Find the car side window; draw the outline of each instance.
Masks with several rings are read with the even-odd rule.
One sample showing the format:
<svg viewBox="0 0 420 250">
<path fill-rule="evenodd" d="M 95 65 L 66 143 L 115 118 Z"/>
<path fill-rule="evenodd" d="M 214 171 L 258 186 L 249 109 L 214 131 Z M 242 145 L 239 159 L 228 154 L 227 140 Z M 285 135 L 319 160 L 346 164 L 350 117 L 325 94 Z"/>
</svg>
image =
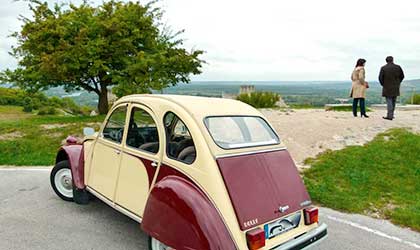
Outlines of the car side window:
<svg viewBox="0 0 420 250">
<path fill-rule="evenodd" d="M 121 106 L 117 108 L 116 108 L 111 115 L 108 120 L 107 123 L 104 128 L 102 133 L 104 138 L 118 143 L 121 143 L 123 138 L 125 123 L 127 107 L 125 106 Z"/>
<path fill-rule="evenodd" d="M 143 109 L 136 107 L 134 107 L 131 112 L 130 117 L 130 122 L 128 127 L 128 131 L 126 144 L 131 147 L 145 151 L 153 153 L 157 153 L 159 150 L 159 139 L 157 126 L 151 115 Z"/>
<path fill-rule="evenodd" d="M 193 139 L 188 129 L 183 121 L 177 116 L 173 112 L 169 112 L 165 114 L 164 120 L 166 135 L 166 153 L 169 158 L 177 160 L 183 162 L 187 164 L 191 164 L 195 161 L 196 155 L 196 151 Z"/>
</svg>

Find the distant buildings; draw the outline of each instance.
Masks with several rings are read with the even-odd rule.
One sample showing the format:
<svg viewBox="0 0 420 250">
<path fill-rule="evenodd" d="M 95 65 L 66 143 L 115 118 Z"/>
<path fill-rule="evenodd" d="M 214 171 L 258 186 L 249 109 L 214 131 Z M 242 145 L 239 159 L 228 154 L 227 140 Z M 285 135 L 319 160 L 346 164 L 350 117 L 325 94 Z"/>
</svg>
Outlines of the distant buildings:
<svg viewBox="0 0 420 250">
<path fill-rule="evenodd" d="M 255 86 L 253 85 L 242 85 L 240 86 L 239 95 L 241 94 L 245 94 L 245 93 L 247 94 L 255 92 Z"/>
</svg>

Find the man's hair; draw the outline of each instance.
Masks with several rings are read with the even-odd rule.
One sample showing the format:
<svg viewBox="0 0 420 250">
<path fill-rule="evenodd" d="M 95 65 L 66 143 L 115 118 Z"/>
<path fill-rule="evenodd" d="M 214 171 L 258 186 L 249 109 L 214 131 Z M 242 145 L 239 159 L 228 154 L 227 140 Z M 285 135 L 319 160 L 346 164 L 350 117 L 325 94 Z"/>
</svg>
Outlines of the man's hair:
<svg viewBox="0 0 420 250">
<path fill-rule="evenodd" d="M 366 60 L 361 58 L 357 60 L 356 67 L 361 66 L 363 66 L 366 62 Z"/>
<path fill-rule="evenodd" d="M 394 60 L 395 59 L 391 56 L 387 56 L 389 57 L 386 57 L 386 62 L 388 63 L 392 63 Z"/>
</svg>

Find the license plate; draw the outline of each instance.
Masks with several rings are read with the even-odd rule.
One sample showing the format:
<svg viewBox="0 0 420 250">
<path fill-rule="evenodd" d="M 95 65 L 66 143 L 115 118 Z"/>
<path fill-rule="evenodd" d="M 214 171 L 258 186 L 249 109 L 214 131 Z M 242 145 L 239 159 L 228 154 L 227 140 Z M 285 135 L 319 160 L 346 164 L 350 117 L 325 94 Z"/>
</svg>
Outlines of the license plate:
<svg viewBox="0 0 420 250">
<path fill-rule="evenodd" d="M 286 217 L 284 217 L 278 220 L 265 225 L 264 228 L 265 233 L 265 237 L 266 239 L 270 239 L 274 237 L 298 227 L 301 219 L 301 213 L 300 211 L 298 212 L 293 214 Z"/>
</svg>

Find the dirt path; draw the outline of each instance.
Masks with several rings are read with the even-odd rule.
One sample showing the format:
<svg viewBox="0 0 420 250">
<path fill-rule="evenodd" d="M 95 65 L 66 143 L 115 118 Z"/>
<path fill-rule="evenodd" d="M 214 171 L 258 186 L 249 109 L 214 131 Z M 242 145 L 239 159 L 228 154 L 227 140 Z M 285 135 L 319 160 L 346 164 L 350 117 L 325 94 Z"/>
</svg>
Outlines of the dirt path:
<svg viewBox="0 0 420 250">
<path fill-rule="evenodd" d="M 420 132 L 420 110 L 410 111 L 398 111 L 396 114 L 396 119 L 392 121 L 381 119 L 386 111 L 382 110 L 374 110 L 369 113 L 370 118 L 353 117 L 350 112 L 342 112 L 326 111 L 319 109 L 309 109 L 305 110 L 294 110 L 289 112 L 274 110 L 262 110 L 263 113 L 270 121 L 291 153 L 297 164 L 301 166 L 306 158 L 315 156 L 319 153 L 328 149 L 338 150 L 350 145 L 361 145 L 373 139 L 377 134 L 385 131 L 391 128 L 402 127 L 410 128 L 416 132 Z"/>
</svg>

